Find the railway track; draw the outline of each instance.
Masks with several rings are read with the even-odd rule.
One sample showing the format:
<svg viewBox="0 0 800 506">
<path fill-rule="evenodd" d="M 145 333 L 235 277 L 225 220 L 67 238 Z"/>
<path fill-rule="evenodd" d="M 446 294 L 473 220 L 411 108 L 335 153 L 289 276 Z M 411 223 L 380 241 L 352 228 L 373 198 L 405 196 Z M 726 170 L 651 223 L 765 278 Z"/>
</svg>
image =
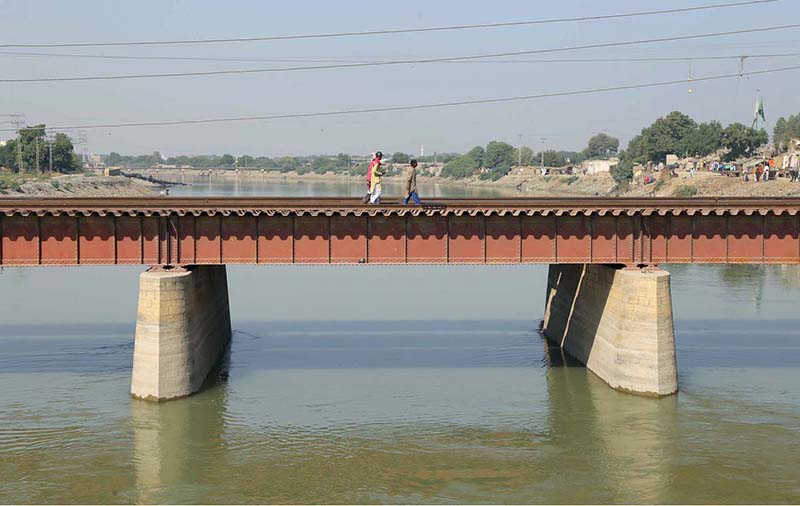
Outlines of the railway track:
<svg viewBox="0 0 800 506">
<path fill-rule="evenodd" d="M 387 197 L 380 206 L 362 204 L 360 198 L 320 197 L 163 197 L 77 198 L 40 198 L 0 199 L 0 213 L 7 216 L 34 214 L 132 214 L 139 213 L 165 215 L 174 213 L 211 214 L 221 213 L 250 214 L 273 213 L 324 214 L 421 214 L 494 214 L 517 213 L 534 214 L 667 214 L 771 213 L 796 215 L 800 208 L 800 198 L 792 197 L 648 198 L 455 198 L 440 198 L 425 200 L 421 206 L 403 206 L 398 198 Z"/>
</svg>

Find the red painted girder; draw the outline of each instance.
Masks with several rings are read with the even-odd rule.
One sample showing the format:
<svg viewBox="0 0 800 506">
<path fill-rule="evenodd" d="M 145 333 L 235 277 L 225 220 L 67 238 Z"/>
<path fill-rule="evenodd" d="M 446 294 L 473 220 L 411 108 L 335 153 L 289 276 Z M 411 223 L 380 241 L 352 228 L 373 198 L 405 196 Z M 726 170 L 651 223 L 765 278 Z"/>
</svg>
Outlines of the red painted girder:
<svg viewBox="0 0 800 506">
<path fill-rule="evenodd" d="M 415 263 L 604 263 L 643 264 L 662 263 L 800 263 L 800 216 L 787 214 L 663 215 L 517 215 L 364 215 L 273 216 L 265 215 L 136 216 L 0 215 L 0 265 L 165 264 L 240 264 Z"/>
</svg>

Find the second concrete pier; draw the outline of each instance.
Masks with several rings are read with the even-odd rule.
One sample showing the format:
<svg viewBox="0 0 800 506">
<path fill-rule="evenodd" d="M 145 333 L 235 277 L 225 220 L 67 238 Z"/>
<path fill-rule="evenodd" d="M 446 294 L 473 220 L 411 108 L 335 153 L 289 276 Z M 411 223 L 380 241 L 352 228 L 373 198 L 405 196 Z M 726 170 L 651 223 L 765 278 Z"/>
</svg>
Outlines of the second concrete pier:
<svg viewBox="0 0 800 506">
<path fill-rule="evenodd" d="M 614 388 L 642 395 L 663 396 L 677 392 L 677 373 L 669 272 L 659 269 L 627 269 L 602 265 L 565 264 L 550 266 L 544 319 L 542 325 L 544 335 Z"/>
</svg>

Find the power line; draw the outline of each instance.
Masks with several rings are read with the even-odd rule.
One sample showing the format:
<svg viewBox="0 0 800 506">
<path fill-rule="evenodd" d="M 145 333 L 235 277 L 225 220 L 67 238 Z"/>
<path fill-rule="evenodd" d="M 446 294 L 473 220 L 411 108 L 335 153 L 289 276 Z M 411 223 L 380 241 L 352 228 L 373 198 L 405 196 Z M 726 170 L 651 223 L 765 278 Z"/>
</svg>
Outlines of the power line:
<svg viewBox="0 0 800 506">
<path fill-rule="evenodd" d="M 52 127 L 46 128 L 56 131 L 83 129 L 106 129 L 115 128 L 172 126 L 237 122 L 275 120 L 349 115 L 417 110 L 473 105 L 523 101 L 548 98 L 583 95 L 608 92 L 650 88 L 681 84 L 686 84 L 686 79 L 617 86 L 611 87 L 506 97 L 413 105 L 329 111 L 324 112 L 296 113 L 273 115 L 183 120 L 94 124 L 74 126 Z M 786 67 L 738 73 L 692 78 L 692 83 L 782 72 L 794 70 L 800 70 L 800 65 Z M 0 129 L 0 133 L 14 130 Z"/>
<path fill-rule="evenodd" d="M 0 83 L 62 82 L 136 79 L 186 77 L 244 74 L 273 73 L 300 71 L 340 69 L 397 65 L 420 64 L 474 60 L 571 51 L 636 45 L 685 40 L 703 39 L 707 38 L 757 32 L 768 30 L 782 30 L 800 27 L 800 23 L 796 24 L 746 29 L 731 31 L 627 41 L 544 49 L 437 58 L 415 59 L 339 64 L 330 64 L 259 69 L 246 69 L 190 72 L 91 76 L 35 78 L 18 78 L 0 79 Z"/>
<path fill-rule="evenodd" d="M 780 0 L 751 0 L 749 1 L 724 3 L 701 6 L 659 10 L 565 18 L 477 24 L 471 24 L 418 28 L 326 33 L 235 38 L 197 39 L 164 41 L 135 41 L 63 43 L 12 43 L 0 44 L 0 48 L 16 48 L 79 47 L 164 45 L 222 43 L 232 43 L 266 41 L 314 39 L 367 36 L 446 31 L 522 26 L 615 19 L 658 15 L 726 8 L 776 2 Z"/>
<path fill-rule="evenodd" d="M 22 132 L 22 128 L 26 122 L 25 114 L 16 114 L 7 114 L 7 116 L 11 118 L 10 121 L 16 128 L 11 132 L 18 132 L 19 139 L 16 143 L 17 159 L 17 166 L 20 173 L 25 173 L 24 162 L 22 154 L 22 144 L 21 140 Z"/>
<path fill-rule="evenodd" d="M 145 56 L 57 53 L 21 52 L 0 51 L 0 56 L 45 57 L 88 59 L 109 59 L 159 61 L 191 61 L 214 62 L 248 62 L 291 63 L 379 63 L 384 60 L 376 58 L 345 59 L 327 58 L 263 58 L 241 57 L 203 57 L 181 56 Z M 603 63 L 622 62 L 677 61 L 730 60 L 737 60 L 743 57 L 750 59 L 797 57 L 800 53 L 767 53 L 763 54 L 717 55 L 646 57 L 590 58 L 550 59 L 526 60 L 482 60 L 454 61 L 458 63 L 584 63 L 599 62 Z"/>
</svg>

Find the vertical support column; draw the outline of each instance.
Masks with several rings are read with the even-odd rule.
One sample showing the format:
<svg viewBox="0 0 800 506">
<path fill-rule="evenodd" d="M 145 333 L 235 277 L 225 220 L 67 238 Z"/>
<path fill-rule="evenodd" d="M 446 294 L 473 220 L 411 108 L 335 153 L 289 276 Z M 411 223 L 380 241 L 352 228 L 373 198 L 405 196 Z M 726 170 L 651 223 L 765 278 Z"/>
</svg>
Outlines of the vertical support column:
<svg viewBox="0 0 800 506">
<path fill-rule="evenodd" d="M 541 329 L 546 338 L 560 347 L 615 389 L 642 395 L 657 396 L 668 395 L 677 392 L 677 373 L 669 273 L 660 269 L 631 269 L 600 265 L 565 264 L 549 266 L 545 314 Z"/>
<path fill-rule="evenodd" d="M 169 270 L 154 267 L 141 274 L 134 351 L 131 393 L 133 397 L 158 401 L 186 396 L 198 391 L 230 341 L 231 329 L 226 272 L 226 265 L 203 265 Z"/>
</svg>

